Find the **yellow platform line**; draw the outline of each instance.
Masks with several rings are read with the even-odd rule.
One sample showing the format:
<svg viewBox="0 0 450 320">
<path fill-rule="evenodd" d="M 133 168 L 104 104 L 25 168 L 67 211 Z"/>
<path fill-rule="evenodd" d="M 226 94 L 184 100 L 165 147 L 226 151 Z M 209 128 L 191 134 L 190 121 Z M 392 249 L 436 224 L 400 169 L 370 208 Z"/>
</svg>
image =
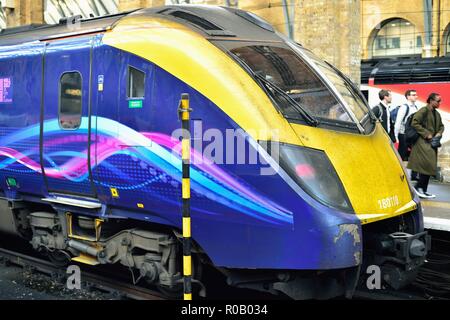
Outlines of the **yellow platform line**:
<svg viewBox="0 0 450 320">
<path fill-rule="evenodd" d="M 448 202 L 430 201 L 421 201 L 422 205 L 426 207 L 432 207 L 439 208 L 450 209 L 450 203 Z"/>
</svg>

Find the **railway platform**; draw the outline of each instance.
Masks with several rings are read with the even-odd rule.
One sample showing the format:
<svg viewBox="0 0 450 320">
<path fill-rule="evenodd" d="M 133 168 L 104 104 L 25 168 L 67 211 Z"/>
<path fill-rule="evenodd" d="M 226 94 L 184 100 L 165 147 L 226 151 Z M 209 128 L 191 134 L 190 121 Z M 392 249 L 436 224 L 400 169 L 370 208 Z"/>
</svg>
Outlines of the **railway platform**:
<svg viewBox="0 0 450 320">
<path fill-rule="evenodd" d="M 428 190 L 428 192 L 436 195 L 436 198 L 428 200 L 422 200 L 422 204 L 424 209 L 424 220 L 425 228 L 433 230 L 445 231 L 450 232 L 450 184 L 446 183 L 430 183 Z"/>
</svg>

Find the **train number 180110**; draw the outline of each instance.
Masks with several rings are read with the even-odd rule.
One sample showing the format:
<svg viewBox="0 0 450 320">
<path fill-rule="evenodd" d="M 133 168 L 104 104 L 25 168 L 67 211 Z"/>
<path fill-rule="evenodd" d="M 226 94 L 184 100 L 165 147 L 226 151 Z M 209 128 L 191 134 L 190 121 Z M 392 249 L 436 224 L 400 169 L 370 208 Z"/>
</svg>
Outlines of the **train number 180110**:
<svg viewBox="0 0 450 320">
<path fill-rule="evenodd" d="M 399 200 L 397 195 L 395 195 L 393 196 L 381 199 L 378 200 L 378 204 L 380 209 L 385 209 L 397 206 L 399 205 Z"/>
</svg>

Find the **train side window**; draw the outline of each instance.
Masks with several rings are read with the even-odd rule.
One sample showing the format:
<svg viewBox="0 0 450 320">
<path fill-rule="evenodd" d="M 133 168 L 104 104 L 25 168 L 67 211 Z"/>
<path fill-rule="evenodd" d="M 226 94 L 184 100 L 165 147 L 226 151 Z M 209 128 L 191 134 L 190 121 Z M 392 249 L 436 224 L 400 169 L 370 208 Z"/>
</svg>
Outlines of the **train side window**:
<svg viewBox="0 0 450 320">
<path fill-rule="evenodd" d="M 82 75 L 78 72 L 69 72 L 62 74 L 60 80 L 59 112 L 59 124 L 62 129 L 67 130 L 75 130 L 79 128 L 81 123 L 82 109 Z"/>
<path fill-rule="evenodd" d="M 145 73 L 133 67 L 129 66 L 128 71 L 128 79 L 127 94 L 128 98 L 144 98 L 145 96 Z"/>
</svg>

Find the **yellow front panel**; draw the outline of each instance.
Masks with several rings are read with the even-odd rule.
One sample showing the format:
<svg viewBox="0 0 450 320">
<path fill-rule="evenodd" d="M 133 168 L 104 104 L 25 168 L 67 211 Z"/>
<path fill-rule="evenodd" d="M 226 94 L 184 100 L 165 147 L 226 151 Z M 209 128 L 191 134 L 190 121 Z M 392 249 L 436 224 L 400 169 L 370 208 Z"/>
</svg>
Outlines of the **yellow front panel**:
<svg viewBox="0 0 450 320">
<path fill-rule="evenodd" d="M 321 129 L 294 124 L 293 128 L 299 135 L 306 146 L 313 148 L 324 150 L 335 168 L 342 182 L 354 209 L 360 219 L 365 223 L 383 219 L 407 212 L 415 208 L 403 169 L 396 156 L 390 147 L 388 138 L 379 124 L 373 134 L 368 136 Z"/>
</svg>

